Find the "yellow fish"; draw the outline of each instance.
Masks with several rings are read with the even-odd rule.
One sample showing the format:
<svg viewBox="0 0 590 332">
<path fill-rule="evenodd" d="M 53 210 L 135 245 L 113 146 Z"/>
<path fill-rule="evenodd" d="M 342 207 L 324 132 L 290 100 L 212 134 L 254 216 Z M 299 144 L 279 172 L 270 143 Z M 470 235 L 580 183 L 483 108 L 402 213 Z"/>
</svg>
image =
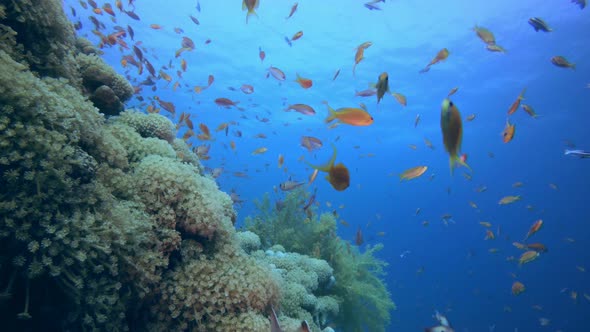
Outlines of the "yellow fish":
<svg viewBox="0 0 590 332">
<path fill-rule="evenodd" d="M 445 148 L 449 155 L 449 160 L 451 173 L 452 175 L 457 163 L 458 165 L 464 166 L 471 170 L 467 163 L 460 158 L 459 154 L 462 141 L 462 122 L 460 113 L 454 103 L 448 99 L 444 99 L 442 105 L 440 124 L 443 136 L 443 140 Z"/>
<path fill-rule="evenodd" d="M 501 199 L 498 204 L 501 205 L 505 205 L 513 203 L 520 200 L 521 198 L 520 194 L 515 196 L 506 196 L 502 198 Z"/>
<path fill-rule="evenodd" d="M 262 147 L 257 149 L 252 152 L 252 155 L 257 155 L 262 154 L 268 151 L 269 150 L 265 147 Z"/>
</svg>

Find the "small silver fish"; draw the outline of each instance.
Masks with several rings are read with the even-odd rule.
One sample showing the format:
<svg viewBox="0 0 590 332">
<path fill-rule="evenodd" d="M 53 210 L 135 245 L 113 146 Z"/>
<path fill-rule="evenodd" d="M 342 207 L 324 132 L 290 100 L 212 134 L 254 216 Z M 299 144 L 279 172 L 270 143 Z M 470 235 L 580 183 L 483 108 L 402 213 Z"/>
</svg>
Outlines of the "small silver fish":
<svg viewBox="0 0 590 332">
<path fill-rule="evenodd" d="M 446 326 L 438 325 L 440 326 L 435 326 L 427 328 L 424 329 L 425 332 L 454 332 L 454 329 Z"/>
<path fill-rule="evenodd" d="M 435 309 L 435 314 L 433 317 L 438 321 L 440 325 L 444 326 L 449 327 L 451 326 L 448 320 L 445 316 L 441 314 L 436 310 Z"/>
<path fill-rule="evenodd" d="M 280 184 L 280 189 L 284 191 L 289 191 L 294 189 L 306 183 L 304 182 L 298 182 L 289 180 Z"/>
<path fill-rule="evenodd" d="M 570 155 L 575 156 L 581 158 L 590 158 L 590 152 L 585 151 L 581 150 L 572 150 L 566 149 L 564 153 L 564 155 Z"/>
</svg>

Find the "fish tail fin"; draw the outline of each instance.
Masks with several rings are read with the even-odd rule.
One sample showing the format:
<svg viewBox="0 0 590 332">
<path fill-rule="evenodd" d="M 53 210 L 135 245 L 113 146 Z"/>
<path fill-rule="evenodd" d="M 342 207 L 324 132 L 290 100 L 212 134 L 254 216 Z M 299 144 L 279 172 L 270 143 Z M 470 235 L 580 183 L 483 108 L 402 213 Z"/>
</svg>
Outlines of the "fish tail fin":
<svg viewBox="0 0 590 332">
<path fill-rule="evenodd" d="M 456 156 L 454 157 L 451 156 L 449 159 L 449 162 L 450 172 L 452 176 L 454 174 L 454 170 L 456 167 L 456 161 L 459 159 Z"/>
<path fill-rule="evenodd" d="M 325 123 L 327 123 L 331 122 L 337 118 L 337 115 L 334 109 L 330 107 L 327 101 L 323 101 L 322 103 L 323 103 L 327 106 L 329 113 L 325 120 Z"/>
<path fill-rule="evenodd" d="M 253 9 L 249 9 L 251 10 L 248 10 L 246 18 L 246 25 L 248 22 L 248 20 L 251 15 L 253 15 L 257 17 L 258 17 L 258 16 L 255 10 Z"/>
<path fill-rule="evenodd" d="M 573 70 L 575 70 L 576 66 L 576 64 L 575 63 L 571 64 L 572 71 Z"/>
<path fill-rule="evenodd" d="M 470 172 L 474 172 L 473 171 L 469 165 L 465 162 L 461 160 L 461 158 L 457 155 L 453 156 L 452 155 L 449 159 L 449 163 L 451 175 L 455 174 L 454 173 L 454 169 L 460 166 L 466 167 Z"/>
</svg>

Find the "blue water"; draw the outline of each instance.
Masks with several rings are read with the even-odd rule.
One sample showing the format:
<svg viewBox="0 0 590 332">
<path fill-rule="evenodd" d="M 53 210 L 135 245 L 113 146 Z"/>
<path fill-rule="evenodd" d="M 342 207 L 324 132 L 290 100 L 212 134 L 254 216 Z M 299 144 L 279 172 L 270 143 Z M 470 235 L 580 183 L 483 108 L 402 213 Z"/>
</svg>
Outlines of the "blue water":
<svg viewBox="0 0 590 332">
<path fill-rule="evenodd" d="M 299 1 L 299 8 L 289 20 L 285 19 L 295 1 L 263 1 L 248 23 L 239 1 L 201 0 L 199 13 L 196 0 L 169 1 L 135 0 L 135 12 L 142 19 L 136 22 L 116 9 L 116 23 L 106 14 L 97 17 L 108 27 L 103 33 L 114 32 L 113 26 L 132 26 L 147 58 L 157 70 L 171 63 L 174 68 L 164 69 L 174 81 L 157 80 L 156 91 L 142 87 L 143 103 L 134 98 L 126 105 L 144 110 L 155 95 L 176 105 L 176 116 L 164 113 L 177 123 L 181 111 L 190 114 L 194 124 L 205 123 L 213 133 L 213 141 L 188 140 L 194 145 L 211 144 L 210 159 L 202 163 L 209 168 L 223 167 L 224 172 L 217 180 L 223 191 L 235 190 L 246 202 L 237 208 L 240 221 L 255 212 L 253 201 L 269 191 L 274 199 L 282 197 L 272 189 L 288 179 L 306 181 L 312 171 L 299 158 L 322 164 L 330 158 L 332 141 L 338 149 L 337 161 L 345 164 L 351 171 L 351 185 L 345 192 L 336 192 L 320 174 L 314 185 L 323 211 L 336 210 L 351 226 L 340 226 L 339 235 L 352 241 L 357 228 L 361 227 L 367 243 L 385 242 L 385 249 L 379 256 L 390 264 L 386 281 L 397 307 L 388 331 L 418 331 L 434 323 L 433 310 L 445 312 L 457 331 L 505 331 L 585 331 L 590 308 L 588 275 L 575 266 L 590 269 L 588 211 L 590 192 L 589 161 L 563 156 L 566 139 L 582 149 L 590 149 L 590 88 L 589 8 L 583 10 L 568 1 L 389 1 L 378 4 L 382 11 L 368 11 L 361 1 Z M 465 180 L 461 167 L 451 176 L 439 126 L 441 101 L 452 87 L 460 87 L 452 99 L 464 117 L 476 113 L 476 120 L 464 123 L 463 149 L 473 170 L 472 181 Z M 363 101 L 376 121 L 369 127 L 340 126 L 330 130 L 324 122 L 327 110 L 321 101 L 328 101 L 332 107 L 356 107 Z M 521 267 L 505 258 L 522 254 L 511 242 L 521 240 L 536 219 L 544 219 L 544 226 L 530 241 L 543 243 L 550 249 L 537 260 Z M 400 106 L 389 94 L 378 105 L 375 98 L 355 97 L 354 91 L 368 88 L 382 72 L 388 72 L 391 91 L 403 93 L 408 99 L 407 107 Z M 540 117 L 533 119 L 520 109 L 509 120 L 516 124 L 516 136 L 506 145 L 501 138 L 509 106 L 526 86 L 525 103 L 533 106 Z M 120 58 L 133 52 L 115 47 L 104 48 L 104 59 L 136 85 L 148 77 L 146 69 L 140 77 L 135 66 L 121 67 Z M 95 14 L 81 8 L 78 1 L 65 1 L 69 17 L 84 24 L 78 33 L 98 44 L 87 16 Z M 490 29 L 507 54 L 490 53 L 472 30 L 475 24 Z M 416 180 L 400 183 L 397 176 L 407 168 L 427 164 L 428 172 Z M 324 143 L 323 149 L 310 154 L 298 144 L 302 135 L 319 137 Z M 450 50 L 449 58 L 422 75 L 418 73 L 444 46 Z M 289 104 L 307 103 L 318 112 L 314 117 L 283 111 Z M 535 32 L 526 20 L 534 16 L 542 17 L 555 30 L 551 33 Z M 366 41 L 373 43 L 352 75 L 355 47 Z M 576 64 L 576 70 L 554 67 L 549 58 L 561 54 Z M 196 49 L 174 58 L 184 35 L 195 41 Z M 213 101 L 221 96 L 238 102 L 245 110 L 219 108 Z M 288 79 L 284 83 L 265 76 L 270 65 L 283 69 Z M 498 238 L 484 242 L 485 230 L 478 221 L 489 221 Z M 297 73 L 313 80 L 313 87 L 306 91 L 294 82 Z M 523 282 L 528 290 L 516 298 L 510 291 L 514 279 Z M 522 200 L 508 206 L 497 205 L 504 195 L 522 195 Z M 215 76 L 215 83 L 197 95 L 192 88 L 207 85 L 208 74 Z M 232 121 L 228 135 L 213 131 L 219 124 Z M 283 38 L 302 30 L 304 35 L 289 46 Z M 243 84 L 251 84 L 256 91 L 248 96 L 238 89 Z M 178 79 L 181 58 L 187 61 L 189 70 Z M 454 222 L 444 226 L 440 216 L 451 213 Z M 286 156 L 283 170 L 277 167 L 278 154 Z M 265 155 L 250 154 L 259 147 L 269 148 Z M 427 149 L 422 139 L 430 139 L 436 149 Z M 540 326 L 540 317 L 551 319 L 549 326 Z M 264 61 L 259 60 L 258 47 L 267 53 Z M 233 172 L 247 172 L 248 178 L 234 177 Z M 487 191 L 478 194 L 476 187 L 487 185 Z M 163 30 L 152 30 L 149 24 L 160 24 Z M 197 17 L 201 25 L 193 24 L 188 15 Z M 258 132 L 269 136 L 265 139 L 253 138 Z M 422 116 L 419 125 L 414 128 L 416 114 Z M 571 290 L 579 294 L 576 302 L 570 297 Z M 525 184 L 520 188 L 511 187 L 518 180 Z M 477 203 L 479 210 L 470 208 L 469 201 Z M 175 34 L 174 27 L 182 28 L 185 33 Z M 181 86 L 174 92 L 172 86 L 177 80 Z M 341 74 L 331 81 L 338 68 Z M 232 135 L 240 129 L 242 137 Z M 237 150 L 229 148 L 233 140 Z M 540 304 L 542 311 L 531 308 Z M 487 252 L 496 247 L 499 253 Z M 70 6 L 78 13 L 73 17 Z"/>
</svg>

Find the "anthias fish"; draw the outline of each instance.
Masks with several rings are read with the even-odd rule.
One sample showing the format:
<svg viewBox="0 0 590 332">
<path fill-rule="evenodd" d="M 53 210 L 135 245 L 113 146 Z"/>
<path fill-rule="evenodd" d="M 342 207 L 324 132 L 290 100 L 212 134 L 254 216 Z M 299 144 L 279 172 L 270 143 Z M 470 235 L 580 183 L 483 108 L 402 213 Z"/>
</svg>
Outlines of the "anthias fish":
<svg viewBox="0 0 590 332">
<path fill-rule="evenodd" d="M 306 163 L 311 167 L 320 171 L 327 172 L 328 174 L 326 178 L 333 188 L 338 191 L 342 191 L 348 188 L 350 184 L 350 178 L 349 171 L 345 165 L 341 163 L 334 165 L 336 160 L 337 152 L 336 146 L 332 145 L 333 150 L 333 154 L 330 160 L 324 165 L 320 165 L 318 166 Z"/>
<path fill-rule="evenodd" d="M 461 116 L 457 108 L 450 99 L 444 99 L 442 105 L 440 124 L 442 132 L 444 145 L 446 150 L 449 155 L 449 159 L 451 174 L 452 174 L 457 164 L 472 169 L 463 161 L 462 161 L 459 155 L 462 141 L 462 135 L 463 133 Z"/>
</svg>

